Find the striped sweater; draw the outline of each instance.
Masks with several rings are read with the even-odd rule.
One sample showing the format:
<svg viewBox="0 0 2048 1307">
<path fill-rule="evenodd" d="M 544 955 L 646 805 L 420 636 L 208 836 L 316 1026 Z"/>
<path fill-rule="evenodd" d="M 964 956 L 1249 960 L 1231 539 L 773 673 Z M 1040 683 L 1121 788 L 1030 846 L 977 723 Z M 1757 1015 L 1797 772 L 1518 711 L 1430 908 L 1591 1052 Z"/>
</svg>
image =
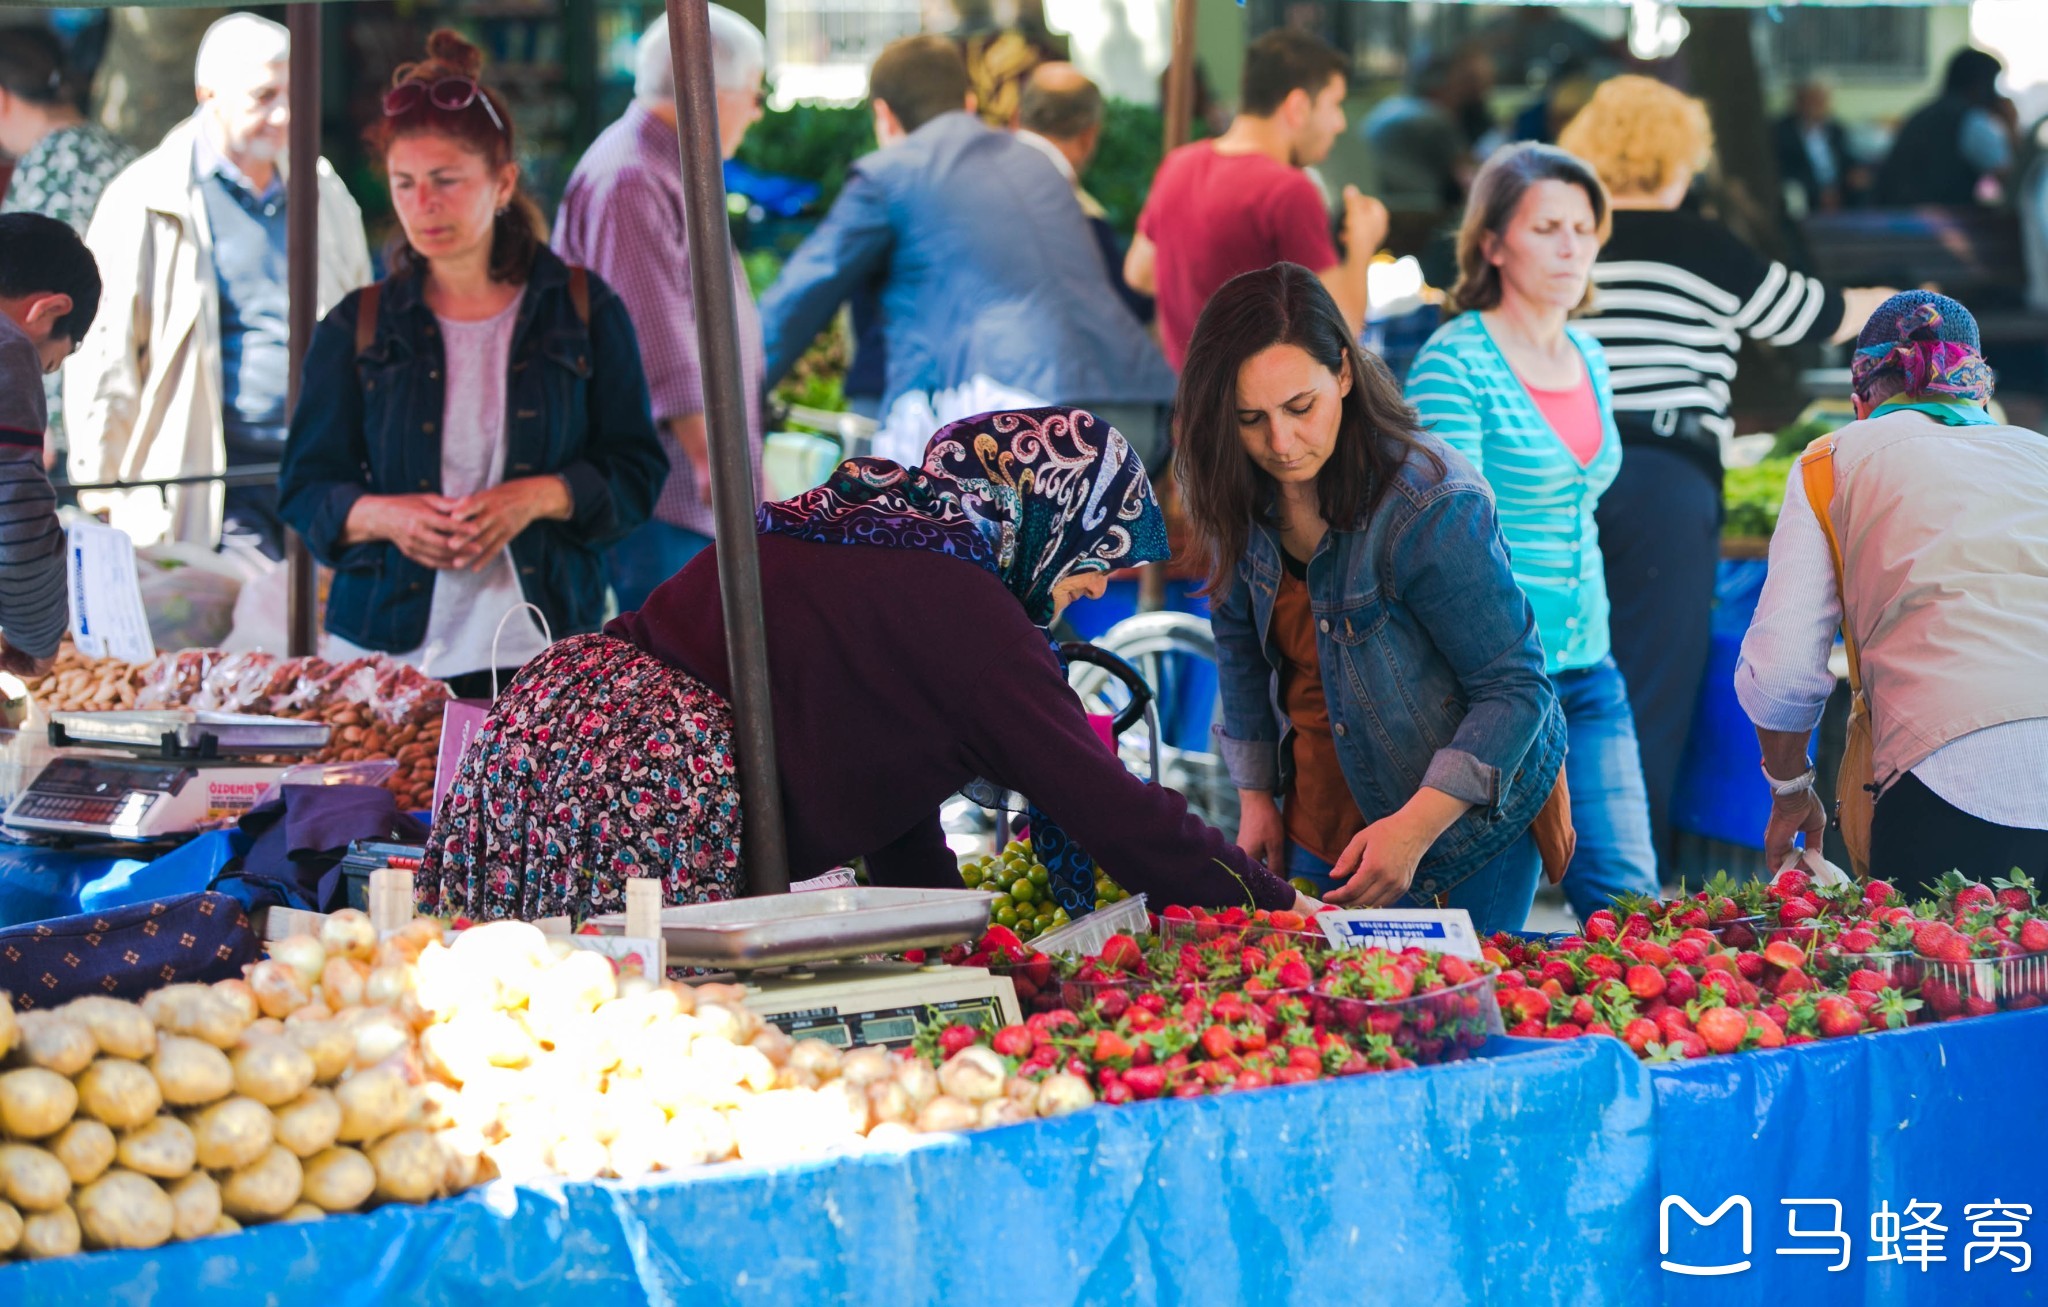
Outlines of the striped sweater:
<svg viewBox="0 0 2048 1307">
<path fill-rule="evenodd" d="M 34 343 L 11 319 L 0 313 L 0 635 L 9 647 L 39 658 L 54 654 L 69 621 L 64 569 L 64 534 L 57 517 L 55 495 L 42 464 L 46 418 L 41 362 Z"/>
<path fill-rule="evenodd" d="M 1510 549 L 1513 574 L 1528 596 L 1536 616 L 1549 673 L 1595 666 L 1609 655 L 1608 601 L 1594 515 L 1595 506 L 1620 469 L 1621 451 L 1610 408 L 1608 372 L 1599 344 L 1574 326 L 1567 333 L 1582 354 L 1602 407 L 1603 433 L 1599 449 L 1583 467 L 1554 432 L 1476 313 L 1466 313 L 1445 324 L 1429 339 L 1407 376 L 1406 394 L 1424 424 L 1476 467 L 1494 490 L 1501 532 Z"/>
<path fill-rule="evenodd" d="M 1678 416 L 1692 414 L 1705 438 L 1694 451 L 1718 468 L 1718 442 L 1735 432 L 1728 405 L 1742 335 L 1781 346 L 1830 338 L 1841 324 L 1844 308 L 1841 294 L 1754 251 L 1721 225 L 1685 212 L 1616 211 L 1612 235 L 1595 263 L 1592 312 L 1576 324 L 1600 341 L 1612 372 L 1615 409 L 1623 438 L 1630 443 L 1659 441 L 1679 430 Z"/>
</svg>

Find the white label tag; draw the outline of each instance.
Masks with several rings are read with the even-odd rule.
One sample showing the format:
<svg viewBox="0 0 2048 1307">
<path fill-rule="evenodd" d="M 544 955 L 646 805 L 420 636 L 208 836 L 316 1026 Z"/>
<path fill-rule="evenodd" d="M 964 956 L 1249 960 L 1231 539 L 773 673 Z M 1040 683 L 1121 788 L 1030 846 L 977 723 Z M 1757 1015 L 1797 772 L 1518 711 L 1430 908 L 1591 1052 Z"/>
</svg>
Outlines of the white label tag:
<svg viewBox="0 0 2048 1307">
<path fill-rule="evenodd" d="M 1320 924 L 1332 946 L 1341 949 L 1383 948 L 1394 951 L 1412 947 L 1478 961 L 1483 955 L 1468 912 L 1462 909 L 1373 909 L 1318 913 L 1311 919 Z"/>
<path fill-rule="evenodd" d="M 156 654 L 143 603 L 132 540 L 125 532 L 98 523 L 73 523 L 67 534 L 67 586 L 69 591 L 71 636 L 80 652 L 91 658 L 114 657 L 131 662 L 147 662 Z"/>
<path fill-rule="evenodd" d="M 817 877 L 807 880 L 795 882 L 790 885 L 790 892 L 794 893 L 846 888 L 856 888 L 858 883 L 854 872 L 847 868 L 836 868 Z"/>
</svg>

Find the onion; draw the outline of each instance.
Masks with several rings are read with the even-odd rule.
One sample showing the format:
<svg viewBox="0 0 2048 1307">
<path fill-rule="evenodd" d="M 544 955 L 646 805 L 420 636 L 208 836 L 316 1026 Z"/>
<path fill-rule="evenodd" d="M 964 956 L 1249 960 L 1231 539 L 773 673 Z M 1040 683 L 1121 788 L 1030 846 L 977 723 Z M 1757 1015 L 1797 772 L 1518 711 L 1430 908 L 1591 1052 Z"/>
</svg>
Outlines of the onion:
<svg viewBox="0 0 2048 1307">
<path fill-rule="evenodd" d="M 979 1113 L 976 1108 L 957 1098 L 942 1095 L 929 1100 L 919 1113 L 916 1122 L 918 1130 L 928 1133 L 962 1131 L 973 1128 L 979 1123 Z"/>
<path fill-rule="evenodd" d="M 263 1015 L 284 1018 L 310 1004 L 310 981 L 303 981 L 297 971 L 283 960 L 271 959 L 254 964 L 248 971 L 247 985 L 255 997 Z"/>
<path fill-rule="evenodd" d="M 909 1099 L 913 1112 L 919 1112 L 938 1095 L 940 1087 L 936 1072 L 929 1064 L 921 1060 L 905 1060 L 896 1072 L 896 1081 L 905 1091 Z"/>
<path fill-rule="evenodd" d="M 850 1083 L 864 1087 L 879 1082 L 893 1079 L 898 1060 L 883 1047 L 869 1046 L 848 1051 L 842 1058 L 839 1070 L 840 1077 Z"/>
<path fill-rule="evenodd" d="M 980 1045 L 974 1045 L 960 1050 L 944 1064 L 937 1076 L 945 1093 L 974 1105 L 997 1099 L 1003 1095 L 1007 1069 L 1002 1058 L 992 1050 Z"/>
<path fill-rule="evenodd" d="M 369 972 L 365 983 L 362 1001 L 366 1005 L 396 1007 L 417 985 L 417 970 L 411 963 L 402 964 L 379 966 Z"/>
<path fill-rule="evenodd" d="M 1061 1116 L 1082 1110 L 1093 1105 L 1095 1101 L 1094 1093 L 1086 1081 L 1070 1073 L 1059 1072 L 1049 1076 L 1041 1083 L 1038 1096 L 1038 1114 L 1043 1117 Z"/>
<path fill-rule="evenodd" d="M 283 963 L 297 973 L 303 985 L 309 989 L 318 979 L 327 959 L 325 950 L 318 939 L 310 935 L 296 934 L 272 943 L 269 950 L 270 959 Z"/>
<path fill-rule="evenodd" d="M 367 963 L 374 954 L 378 942 L 375 928 L 367 914 L 355 908 L 344 908 L 328 916 L 320 927 L 319 941 L 330 958 L 344 958 Z"/>
<path fill-rule="evenodd" d="M 1033 1113 L 1022 1105 L 1004 1096 L 987 1101 L 981 1105 L 979 1124 L 983 1127 L 1016 1124 L 1033 1119 Z"/>
<path fill-rule="evenodd" d="M 324 999 L 331 1008 L 337 1009 L 360 1006 L 364 1003 L 368 969 L 365 963 L 335 956 L 327 961 L 320 974 L 320 987 Z"/>
<path fill-rule="evenodd" d="M 257 995 L 244 979 L 234 978 L 216 982 L 212 987 L 214 991 L 234 1004 L 246 1023 L 254 1023 L 262 1014 Z"/>
</svg>

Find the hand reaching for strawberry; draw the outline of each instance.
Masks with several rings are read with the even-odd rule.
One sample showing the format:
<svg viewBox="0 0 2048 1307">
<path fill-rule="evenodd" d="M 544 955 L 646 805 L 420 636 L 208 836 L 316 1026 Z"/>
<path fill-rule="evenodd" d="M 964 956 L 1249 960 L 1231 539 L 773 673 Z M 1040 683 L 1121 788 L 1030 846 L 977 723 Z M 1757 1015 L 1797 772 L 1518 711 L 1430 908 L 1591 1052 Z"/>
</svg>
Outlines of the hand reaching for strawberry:
<svg viewBox="0 0 2048 1307">
<path fill-rule="evenodd" d="M 1330 872 L 1333 880 L 1344 882 L 1326 896 L 1327 902 L 1341 906 L 1383 906 L 1396 902 L 1408 892 L 1421 859 L 1439 836 L 1470 808 L 1470 803 L 1425 785 L 1400 810 L 1366 827 L 1351 842 Z"/>
</svg>

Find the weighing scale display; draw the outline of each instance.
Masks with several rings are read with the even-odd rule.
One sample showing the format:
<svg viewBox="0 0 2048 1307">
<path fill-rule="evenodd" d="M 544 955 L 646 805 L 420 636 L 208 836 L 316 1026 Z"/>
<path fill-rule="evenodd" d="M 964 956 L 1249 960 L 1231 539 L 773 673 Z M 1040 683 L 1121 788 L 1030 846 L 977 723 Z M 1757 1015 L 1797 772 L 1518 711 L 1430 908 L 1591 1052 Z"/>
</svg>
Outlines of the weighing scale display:
<svg viewBox="0 0 2048 1307">
<path fill-rule="evenodd" d="M 872 1010 L 858 1014 L 834 1008 L 803 1009 L 770 1015 L 764 1018 L 795 1039 L 816 1038 L 840 1047 L 867 1046 L 901 1047 L 911 1044 L 921 1024 L 969 1024 L 994 1031 L 1002 1022 L 998 1004 L 992 996 Z"/>
<path fill-rule="evenodd" d="M 7 810 L 7 822 L 26 828 L 133 836 L 143 834 L 145 823 L 158 808 L 172 803 L 188 784 L 195 783 L 196 769 L 184 766 L 62 757 L 49 764 Z"/>
</svg>

